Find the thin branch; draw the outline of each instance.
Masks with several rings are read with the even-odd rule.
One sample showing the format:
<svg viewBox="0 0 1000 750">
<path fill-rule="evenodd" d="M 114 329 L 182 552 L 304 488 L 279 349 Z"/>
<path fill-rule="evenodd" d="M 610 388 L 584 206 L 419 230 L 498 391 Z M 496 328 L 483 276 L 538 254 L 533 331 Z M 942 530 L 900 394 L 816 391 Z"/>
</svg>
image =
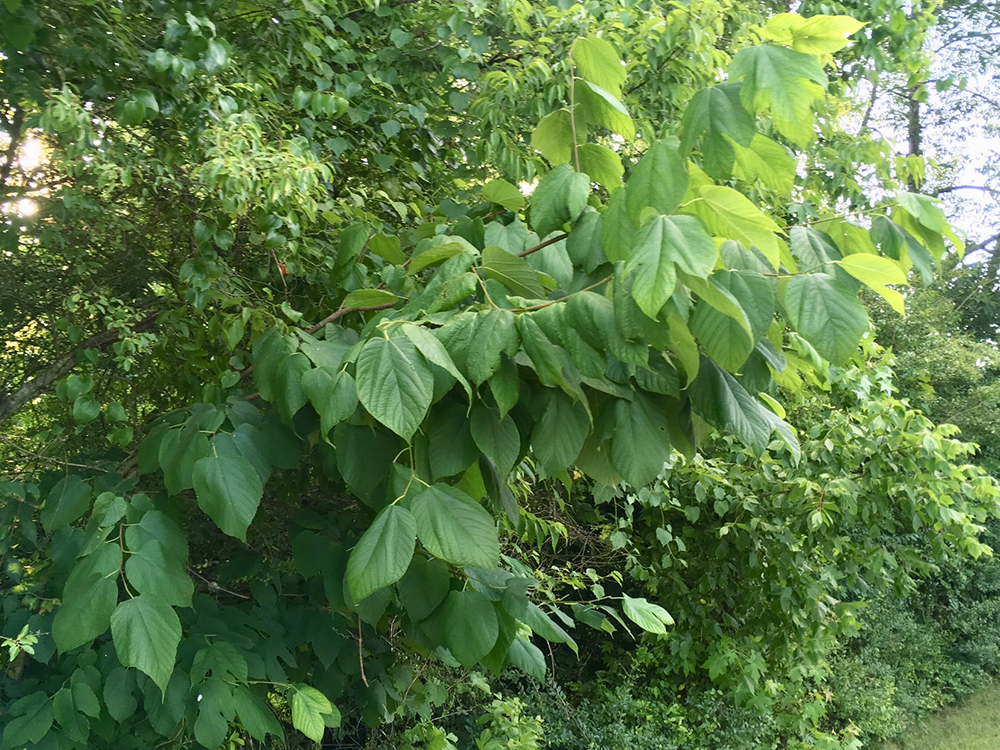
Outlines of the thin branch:
<svg viewBox="0 0 1000 750">
<path fill-rule="evenodd" d="M 985 186 L 969 185 L 959 185 L 957 186 L 946 187 L 936 190 L 935 197 L 941 194 L 953 192 L 959 190 L 976 190 L 986 192 L 996 196 L 1000 196 L 1000 190 L 999 190 Z"/>
<path fill-rule="evenodd" d="M 560 241 L 567 239 L 569 235 L 568 233 L 563 233 L 541 243 L 518 254 L 518 257 L 523 257 L 532 254 Z"/>
<path fill-rule="evenodd" d="M 16 107 L 8 133 L 10 140 L 8 147 L 5 153 L 5 159 L 4 163 L 0 169 L 0 187 L 5 187 L 11 173 L 14 160 L 21 143 L 23 120 L 23 111 L 20 107 Z"/>
<path fill-rule="evenodd" d="M 110 470 L 96 465 L 74 463 L 41 454 L 18 445 L 4 436 L 0 434 L 0 441 L 22 454 L 26 456 L 49 463 L 65 467 L 70 467 L 98 471 L 109 474 Z"/>
<path fill-rule="evenodd" d="M 346 308 L 340 308 L 313 326 L 305 330 L 310 334 L 314 333 L 322 328 L 326 325 L 354 312 L 367 312 L 378 311 L 391 308 L 399 301 L 394 299 L 393 301 L 377 305 Z"/>
<path fill-rule="evenodd" d="M 879 92 L 879 84 L 877 80 L 873 82 L 873 88 L 870 100 L 862 120 L 858 133 L 859 137 L 866 130 Z"/>
</svg>

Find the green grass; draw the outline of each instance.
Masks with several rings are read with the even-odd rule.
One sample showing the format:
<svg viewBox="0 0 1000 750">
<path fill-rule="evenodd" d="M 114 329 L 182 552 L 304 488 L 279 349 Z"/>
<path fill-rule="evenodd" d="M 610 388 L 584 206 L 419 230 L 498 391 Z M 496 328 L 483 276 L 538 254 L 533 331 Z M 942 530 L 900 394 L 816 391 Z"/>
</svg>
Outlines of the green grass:
<svg viewBox="0 0 1000 750">
<path fill-rule="evenodd" d="M 930 717 L 909 731 L 902 742 L 886 744 L 881 750 L 1000 750 L 1000 686 L 993 686 L 977 693 L 968 702 Z"/>
</svg>

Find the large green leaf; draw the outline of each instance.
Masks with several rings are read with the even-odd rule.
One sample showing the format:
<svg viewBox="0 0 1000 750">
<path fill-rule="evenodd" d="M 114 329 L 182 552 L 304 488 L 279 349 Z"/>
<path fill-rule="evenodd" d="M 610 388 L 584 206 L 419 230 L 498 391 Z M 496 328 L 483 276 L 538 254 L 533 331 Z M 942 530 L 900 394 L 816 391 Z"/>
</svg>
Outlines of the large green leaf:
<svg viewBox="0 0 1000 750">
<path fill-rule="evenodd" d="M 347 563 L 347 581 L 350 592 L 355 601 L 361 601 L 374 592 L 399 580 L 406 572 L 412 558 L 416 536 L 416 522 L 412 512 L 399 505 L 390 505 L 382 510 L 362 536 L 352 551 Z"/>
<path fill-rule="evenodd" d="M 420 556 L 414 556 L 408 569 L 398 585 L 400 600 L 411 620 L 415 622 L 425 619 L 444 601 L 449 592 L 451 577 L 446 563 L 439 559 L 426 559 Z"/>
<path fill-rule="evenodd" d="M 2 742 L 0 746 L 4 750 L 13 750 L 31 743 L 41 742 L 53 725 L 53 708 L 51 699 L 42 691 L 32 693 L 13 702 L 7 711 L 5 716 Z"/>
<path fill-rule="evenodd" d="M 790 45 L 795 51 L 812 55 L 830 54 L 844 48 L 848 43 L 847 37 L 864 27 L 865 23 L 846 15 L 835 16 L 820 14 L 806 18 L 794 13 L 780 13 L 771 17 L 763 29 L 764 36 L 784 45 Z"/>
<path fill-rule="evenodd" d="M 190 607 L 194 590 L 193 582 L 185 570 L 184 561 L 178 558 L 160 541 L 152 539 L 133 550 L 125 564 L 126 577 L 133 588 L 141 594 L 151 594 L 173 606 Z"/>
<path fill-rule="evenodd" d="M 545 291 L 538 279 L 538 274 L 528 263 L 525 259 L 509 253 L 497 246 L 491 246 L 484 249 L 482 256 L 482 268 L 487 278 L 493 279 L 503 284 L 506 289 L 516 295 L 531 298 L 541 298 L 545 297 Z"/>
<path fill-rule="evenodd" d="M 642 487 L 654 480 L 663 468 L 664 462 L 670 457 L 671 447 L 667 413 L 660 400 L 651 395 L 636 391 L 631 400 L 617 399 L 613 401 L 613 430 L 611 438 L 610 455 L 611 464 L 627 483 L 636 488 Z"/>
<path fill-rule="evenodd" d="M 803 146 L 814 138 L 812 102 L 822 96 L 828 81 L 827 75 L 815 57 L 771 44 L 743 48 L 736 53 L 729 67 L 729 79 L 744 79 L 740 97 L 747 108 L 759 111 L 769 111 L 778 130 L 796 144 Z"/>
<path fill-rule="evenodd" d="M 358 356 L 356 375 L 358 395 L 363 406 L 379 421 L 408 442 L 428 412 L 433 396 L 434 376 L 424 357 L 410 339 L 403 336 L 386 337 L 376 336 L 364 344 Z"/>
<path fill-rule="evenodd" d="M 509 415 L 501 419 L 498 411 L 480 403 L 474 407 L 471 416 L 471 434 L 478 448 L 493 461 L 500 476 L 504 479 L 513 468 L 520 453 L 521 441 L 519 431 L 513 418 Z"/>
<path fill-rule="evenodd" d="M 693 409 L 702 419 L 715 428 L 729 432 L 759 455 L 766 449 L 772 430 L 771 413 L 749 394 L 737 380 L 707 357 L 702 356 L 698 376 L 688 390 Z"/>
<path fill-rule="evenodd" d="M 614 47 L 607 40 L 594 36 L 577 39 L 571 47 L 571 59 L 578 75 L 586 80 L 603 88 L 617 98 L 621 97 L 621 87 L 626 77 L 626 71 Z"/>
<path fill-rule="evenodd" d="M 572 157 L 573 147 L 573 127 L 571 123 L 571 113 L 564 109 L 550 113 L 541 119 L 532 134 L 531 141 L 531 146 L 542 154 L 551 164 L 556 165 L 569 163 Z"/>
<path fill-rule="evenodd" d="M 451 591 L 444 606 L 441 619 L 444 630 L 445 644 L 458 661 L 466 668 L 471 668 L 494 647 L 499 632 L 497 616 L 493 605 L 487 597 L 477 591 Z"/>
<path fill-rule="evenodd" d="M 480 504 L 456 488 L 441 484 L 436 484 L 425 489 L 413 499 L 411 506 L 416 522 L 417 537 L 427 550 L 436 557 L 457 565 L 467 565 L 490 568 L 495 567 L 499 558 L 499 544 L 495 520 Z"/>
<path fill-rule="evenodd" d="M 181 637 L 181 625 L 176 613 L 168 604 L 153 596 L 144 594 L 120 603 L 111 617 L 112 638 L 119 662 L 126 667 L 133 667 L 149 676 L 164 694 L 173 671 L 177 648 Z"/>
<path fill-rule="evenodd" d="M 358 402 L 356 385 L 353 377 L 344 370 L 324 366 L 310 369 L 302 378 L 303 390 L 321 419 L 321 429 L 324 435 L 328 434 L 336 424 L 348 418 L 355 412 Z"/>
<path fill-rule="evenodd" d="M 634 275 L 632 294 L 636 302 L 646 315 L 655 319 L 660 310 L 673 293 L 676 283 L 676 267 L 694 276 L 704 278 L 710 274 L 718 258 L 718 251 L 712 239 L 708 236 L 697 218 L 686 216 L 661 216 L 652 216 L 639 230 L 625 267 L 625 272 Z"/>
<path fill-rule="evenodd" d="M 235 718 L 236 708 L 233 699 L 232 688 L 220 679 L 212 678 L 198 686 L 197 715 L 193 727 L 195 739 L 203 746 L 209 748 L 219 748 L 227 737 L 230 722 Z"/>
<path fill-rule="evenodd" d="M 606 208 L 601 217 L 601 229 L 600 242 L 604 256 L 613 263 L 626 260 L 633 245 L 635 236 L 638 230 L 635 223 L 629 218 L 627 206 L 628 192 L 625 188 L 613 191 Z"/>
<path fill-rule="evenodd" d="M 532 436 L 532 448 L 536 457 L 550 475 L 554 475 L 570 466 L 580 453 L 590 430 L 590 420 L 586 410 L 579 402 L 575 401 L 563 392 L 557 391 L 551 393 L 548 404 L 536 424 Z"/>
<path fill-rule="evenodd" d="M 716 235 L 736 240 L 748 247 L 755 246 L 764 254 L 775 270 L 780 264 L 780 247 L 775 233 L 781 230 L 777 224 L 742 194 L 729 187 L 709 185 L 701 187 L 698 191 L 699 200 L 692 203 L 690 210 L 704 221 L 710 232 Z"/>
<path fill-rule="evenodd" d="M 588 175 L 592 181 L 596 182 L 610 190 L 619 187 L 622 183 L 624 168 L 620 155 L 608 147 L 599 144 L 587 143 L 579 147 L 577 152 L 581 171 Z"/>
<path fill-rule="evenodd" d="M 484 199 L 501 205 L 511 211 L 516 212 L 520 210 L 524 205 L 525 201 L 523 196 L 517 187 L 503 180 L 493 180 L 482 187 L 482 195 Z"/>
<path fill-rule="evenodd" d="M 313 741 L 318 743 L 322 741 L 326 726 L 325 716 L 337 717 L 333 724 L 339 725 L 339 712 L 322 693 L 315 688 L 300 684 L 295 684 L 290 687 L 291 694 L 290 701 L 293 726 Z"/>
<path fill-rule="evenodd" d="M 566 304 L 566 321 L 579 335 L 588 344 L 596 350 L 606 350 L 619 360 L 626 363 L 642 366 L 647 365 L 649 354 L 649 346 L 643 342 L 631 342 L 626 340 L 616 325 L 614 315 L 614 303 L 606 297 L 592 292 L 579 292 L 572 295 Z"/>
<path fill-rule="evenodd" d="M 193 482 L 199 506 L 218 526 L 225 533 L 245 541 L 246 531 L 256 514 L 263 492 L 263 486 L 253 465 L 240 456 L 207 456 L 194 465 Z"/>
<path fill-rule="evenodd" d="M 193 468 L 196 462 L 210 454 L 211 448 L 207 436 L 193 427 L 187 426 L 180 429 L 170 429 L 161 441 L 158 454 L 159 463 L 163 470 L 165 483 L 168 491 L 172 496 L 193 487 Z"/>
<path fill-rule="evenodd" d="M 532 226 L 539 236 L 544 237 L 578 216 L 587 205 L 587 199 L 590 192 L 590 183 L 587 175 L 577 172 L 568 164 L 560 164 L 554 168 L 540 180 L 530 200 L 530 217 Z"/>
<path fill-rule="evenodd" d="M 766 187 L 779 193 L 784 196 L 791 196 L 797 172 L 797 162 L 784 146 L 758 133 L 753 139 L 748 149 L 738 144 L 735 148 L 735 162 L 733 173 L 736 177 L 745 180 L 757 179 Z"/>
<path fill-rule="evenodd" d="M 719 270 L 710 277 L 717 290 L 727 292 L 739 309 L 739 315 L 734 317 L 733 312 L 725 308 L 720 310 L 714 299 L 699 299 L 689 322 L 691 332 L 696 336 L 712 359 L 729 371 L 735 372 L 744 364 L 756 344 L 766 333 L 774 317 L 775 299 L 773 283 L 766 278 L 753 272 Z"/>
<path fill-rule="evenodd" d="M 707 174 L 716 179 L 729 179 L 737 155 L 733 146 L 727 137 L 744 148 L 750 146 L 756 132 L 753 119 L 740 102 L 740 82 L 730 82 L 703 89 L 692 98 L 682 119 L 681 153 L 689 154 L 697 140 L 701 140 L 702 166 Z"/>
<path fill-rule="evenodd" d="M 438 338 L 430 330 L 418 325 L 407 325 L 402 327 L 404 335 L 409 338 L 428 362 L 443 369 L 453 376 L 462 385 L 471 401 L 472 395 L 472 389 L 468 381 L 456 365 L 448 351 Z"/>
<path fill-rule="evenodd" d="M 679 141 L 675 138 L 668 138 L 654 142 L 634 167 L 626 189 L 626 205 L 629 218 L 636 224 L 640 224 L 640 217 L 644 209 L 649 207 L 661 214 L 670 214 L 681 204 L 688 187 L 688 176 L 685 161 L 679 152 Z"/>
<path fill-rule="evenodd" d="M 63 593 L 62 603 L 56 613 L 52 627 L 52 635 L 58 649 L 63 652 L 71 650 L 105 633 L 118 600 L 118 572 L 120 568 L 122 555 L 120 545 L 107 541 L 99 545 L 93 552 L 79 559 L 68 577 Z"/>
<path fill-rule="evenodd" d="M 41 514 L 42 525 L 48 533 L 52 533 L 56 528 L 75 522 L 89 509 L 92 492 L 92 487 L 75 474 L 71 474 L 58 481 L 46 498 Z"/>
<path fill-rule="evenodd" d="M 628 111 L 614 94 L 600 86 L 589 81 L 577 78 L 573 83 L 574 94 L 577 108 L 575 112 L 577 124 L 578 138 L 587 126 L 592 125 L 605 128 L 621 136 L 626 140 L 632 140 L 635 135 L 635 126 Z"/>
<path fill-rule="evenodd" d="M 856 294 L 825 273 L 799 274 L 789 280 L 784 293 L 784 306 L 791 324 L 816 350 L 820 355 L 834 364 L 842 364 L 856 353 L 861 337 L 870 328 L 866 311 Z"/>
<path fill-rule="evenodd" d="M 239 685 L 234 688 L 233 696 L 236 713 L 241 725 L 249 734 L 260 742 L 265 742 L 268 734 L 272 735 L 282 741 L 284 737 L 284 732 L 281 725 L 263 699 L 254 694 L 249 687 Z"/>
</svg>

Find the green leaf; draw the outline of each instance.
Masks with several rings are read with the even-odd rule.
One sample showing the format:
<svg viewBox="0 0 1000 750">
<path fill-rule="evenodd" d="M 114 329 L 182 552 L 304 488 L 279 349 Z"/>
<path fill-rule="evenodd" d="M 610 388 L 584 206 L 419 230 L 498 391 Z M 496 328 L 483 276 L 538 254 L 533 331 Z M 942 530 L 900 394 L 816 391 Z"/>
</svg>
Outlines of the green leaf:
<svg viewBox="0 0 1000 750">
<path fill-rule="evenodd" d="M 443 484 L 436 484 L 425 489 L 412 500 L 411 507 L 416 520 L 417 535 L 420 541 L 434 556 L 456 565 L 468 565 L 478 567 L 492 568 L 497 565 L 499 557 L 499 544 L 495 520 L 481 505 L 457 489 Z"/>
<path fill-rule="evenodd" d="M 551 113 L 541 119 L 532 134 L 531 141 L 531 146 L 542 154 L 553 166 L 569 163 L 572 157 L 573 145 L 573 130 L 570 111 L 563 109 Z"/>
<path fill-rule="evenodd" d="M 708 279 L 715 293 L 699 300 L 689 322 L 691 332 L 698 338 L 707 353 L 718 363 L 731 372 L 737 371 L 745 362 L 756 344 L 766 333 L 774 317 L 775 296 L 772 282 L 757 273 L 719 270 Z"/>
<path fill-rule="evenodd" d="M 502 353 L 511 358 L 518 352 L 520 341 L 515 322 L 515 316 L 508 310 L 493 309 L 479 313 L 475 316 L 470 339 L 467 345 L 467 364 L 465 369 L 472 383 L 477 386 L 492 376 L 500 367 Z"/>
<path fill-rule="evenodd" d="M 693 276 L 705 278 L 710 274 L 718 258 L 718 251 L 712 239 L 708 236 L 697 218 L 685 216 L 661 216 L 652 216 L 640 229 L 625 266 L 625 272 L 633 274 L 632 296 L 646 315 L 654 319 L 673 293 L 676 283 L 676 266 Z"/>
<path fill-rule="evenodd" d="M 596 350 L 606 350 L 622 362 L 642 366 L 648 364 L 649 346 L 642 342 L 628 342 L 617 328 L 614 316 L 614 303 L 606 297 L 592 292 L 577 292 L 571 296 L 566 304 L 566 321 L 579 335 L 588 344 Z"/>
<path fill-rule="evenodd" d="M 104 702 L 108 712 L 114 720 L 121 723 L 133 716 L 138 706 L 138 702 L 133 694 L 136 686 L 136 673 L 119 666 L 114 669 L 106 678 L 103 693 Z"/>
<path fill-rule="evenodd" d="M 398 585 L 400 600 L 411 620 L 415 622 L 425 619 L 444 601 L 449 592 L 451 578 L 447 565 L 443 560 L 435 559 L 428 560 L 420 556 L 414 556 L 406 573 Z"/>
<path fill-rule="evenodd" d="M 613 426 L 610 450 L 610 458 L 612 465 L 621 475 L 624 480 L 634 488 L 640 488 L 652 482 L 662 470 L 664 463 L 670 456 L 671 448 L 667 413 L 657 398 L 636 390 L 631 401 L 617 398 L 612 402 Z"/>
<path fill-rule="evenodd" d="M 263 492 L 263 486 L 253 465 L 240 456 L 207 456 L 194 465 L 193 482 L 199 507 L 215 522 L 224 533 L 245 541 L 246 531 L 256 514 Z"/>
<path fill-rule="evenodd" d="M 303 390 L 321 418 L 321 430 L 324 435 L 328 435 L 335 425 L 351 416 L 355 411 L 358 404 L 358 397 L 354 378 L 345 371 L 324 366 L 311 369 L 302 377 Z"/>
<path fill-rule="evenodd" d="M 776 271 L 780 264 L 780 247 L 775 233 L 781 228 L 747 198 L 732 188 L 711 185 L 702 187 L 697 191 L 701 200 L 694 202 L 689 210 L 702 219 L 711 233 L 741 242 L 748 247 L 755 246 L 760 250 Z"/>
<path fill-rule="evenodd" d="M 148 540 L 129 555 L 125 565 L 125 572 L 131 586 L 141 594 L 152 594 L 170 605 L 180 607 L 190 607 L 194 589 L 193 583 L 185 570 L 184 561 L 175 557 L 171 551 L 157 540 Z"/>
<path fill-rule="evenodd" d="M 628 216 L 634 224 L 638 225 L 644 208 L 650 207 L 660 214 L 670 214 L 680 205 L 688 188 L 688 175 L 685 161 L 679 153 L 679 141 L 672 137 L 654 142 L 633 169 L 626 191 L 626 201 Z"/>
<path fill-rule="evenodd" d="M 90 507 L 90 499 L 92 495 L 92 487 L 75 474 L 70 474 L 57 482 L 47 496 L 40 516 L 43 527 L 50 534 L 57 528 L 70 524 L 78 520 Z"/>
<path fill-rule="evenodd" d="M 48 734 L 53 722 L 53 703 L 45 693 L 39 691 L 18 699 L 10 706 L 4 721 L 3 739 L 0 745 L 4 750 L 13 750 L 29 743 L 38 743 Z"/>
<path fill-rule="evenodd" d="M 57 647 L 62 652 L 72 650 L 105 633 L 118 600 L 118 573 L 121 563 L 121 549 L 117 543 L 102 543 L 94 552 L 79 559 L 68 577 L 63 592 L 63 599 L 53 621 L 52 634 Z"/>
<path fill-rule="evenodd" d="M 452 241 L 430 247 L 412 258 L 407 270 L 407 275 L 413 275 L 426 268 L 440 264 L 452 257 L 459 255 L 468 251 L 467 243 Z"/>
<path fill-rule="evenodd" d="M 179 429 L 170 429 L 161 441 L 158 454 L 159 463 L 163 471 L 165 483 L 169 494 L 174 495 L 193 487 L 193 468 L 196 462 L 210 454 L 211 448 L 207 436 L 196 429 L 188 426 Z"/>
<path fill-rule="evenodd" d="M 518 296 L 533 298 L 545 298 L 545 291 L 538 279 L 538 274 L 525 259 L 509 253 L 496 245 L 484 248 L 482 256 L 482 267 L 486 277 L 498 281 L 509 291 Z"/>
<path fill-rule="evenodd" d="M 191 682 L 196 685 L 204 680 L 210 673 L 212 677 L 224 680 L 243 683 L 248 679 L 248 667 L 246 661 L 231 644 L 224 641 L 217 641 L 198 650 L 193 659 L 190 672 Z"/>
<path fill-rule="evenodd" d="M 249 734 L 261 743 L 265 742 L 268 734 L 275 736 L 279 741 L 283 741 L 284 735 L 281 725 L 263 700 L 252 692 L 250 688 L 239 685 L 235 687 L 233 693 L 234 706 L 240 723 Z"/>
<path fill-rule="evenodd" d="M 502 419 L 497 411 L 478 402 L 473 408 L 471 416 L 471 434 L 478 448 L 492 460 L 501 478 L 506 478 L 514 466 L 520 453 L 521 441 L 517 426 L 512 417 L 508 416 Z"/>
<path fill-rule="evenodd" d="M 590 183 L 587 175 L 577 172 L 568 164 L 560 164 L 554 168 L 540 180 L 531 197 L 530 208 L 531 225 L 541 238 L 558 229 L 575 218 L 585 209 L 590 191 Z"/>
<path fill-rule="evenodd" d="M 388 338 L 376 336 L 365 343 L 358 356 L 356 374 L 359 400 L 372 416 L 408 442 L 427 414 L 433 396 L 434 376 L 424 357 L 410 339 L 404 336 Z"/>
<path fill-rule="evenodd" d="M 353 549 L 348 560 L 347 569 L 347 581 L 350 592 L 355 601 L 361 601 L 376 591 L 401 579 L 406 572 L 413 555 L 416 536 L 416 520 L 410 511 L 399 505 L 390 505 L 381 511 Z"/>
<path fill-rule="evenodd" d="M 551 643 L 565 643 L 576 653 L 578 653 L 578 646 L 565 630 L 553 621 L 543 610 L 533 603 L 528 603 L 526 608 L 515 615 L 535 633 Z"/>
<path fill-rule="evenodd" d="M 76 398 L 73 403 L 72 414 L 74 421 L 78 424 L 88 424 L 96 419 L 100 415 L 101 407 L 100 403 L 87 393 Z"/>
<path fill-rule="evenodd" d="M 694 412 L 712 426 L 731 433 L 759 456 L 766 449 L 772 430 L 770 418 L 774 416 L 746 391 L 738 381 L 707 357 L 702 356 L 698 376 L 688 390 Z"/>
<path fill-rule="evenodd" d="M 596 182 L 610 190 L 621 186 L 624 167 L 620 156 L 614 151 L 608 147 L 592 143 L 588 143 L 578 147 L 580 171 L 588 175 L 592 181 Z"/>
<path fill-rule="evenodd" d="M 621 87 L 626 77 L 626 71 L 614 47 L 607 41 L 595 36 L 575 40 L 571 47 L 571 59 L 579 76 L 586 80 L 603 88 L 617 98 L 621 97 Z"/>
<path fill-rule="evenodd" d="M 697 377 L 700 367 L 700 355 L 697 344 L 691 333 L 687 324 L 679 314 L 675 312 L 669 315 L 667 319 L 671 351 L 676 354 L 685 371 L 688 385 Z"/>
<path fill-rule="evenodd" d="M 785 196 L 790 195 L 793 190 L 797 167 L 796 161 L 784 146 L 762 135 L 756 134 L 749 149 L 739 145 L 735 146 L 736 158 L 734 173 L 737 178 L 745 180 L 758 179 L 764 186 Z"/>
<path fill-rule="evenodd" d="M 235 706 L 231 687 L 218 679 L 213 678 L 198 686 L 197 707 L 197 716 L 193 725 L 195 739 L 205 748 L 219 748 L 225 740 L 228 733 L 229 724 L 235 716 Z"/>
<path fill-rule="evenodd" d="M 496 642 L 499 632 L 498 620 L 493 604 L 483 594 L 473 590 L 452 591 L 444 605 L 441 620 L 444 630 L 445 644 L 458 661 L 466 668 L 470 668 L 490 652 Z"/>
<path fill-rule="evenodd" d="M 847 15 L 832 16 L 820 14 L 805 18 L 795 13 L 782 13 L 771 17 L 763 29 L 764 36 L 784 45 L 790 45 L 795 51 L 811 55 L 823 55 L 838 51 L 848 44 L 848 37 L 867 25 Z"/>
<path fill-rule="evenodd" d="M 674 620 L 666 610 L 658 605 L 651 603 L 644 598 L 633 598 L 625 594 L 623 598 L 623 610 L 626 616 L 647 632 L 664 635 L 666 634 L 666 626 L 674 625 Z"/>
<path fill-rule="evenodd" d="M 317 743 L 322 741 L 326 726 L 324 716 L 333 715 L 337 718 L 337 722 L 339 726 L 339 712 L 322 693 L 314 688 L 300 684 L 295 684 L 291 686 L 291 696 L 290 700 L 293 726 L 307 737 Z"/>
<path fill-rule="evenodd" d="M 406 257 L 400 249 L 400 241 L 398 237 L 383 235 L 374 235 L 369 241 L 369 249 L 376 255 L 395 265 L 401 265 L 405 263 Z"/>
<path fill-rule="evenodd" d="M 577 107 L 576 114 L 578 138 L 582 138 L 585 124 L 591 124 L 606 128 L 630 141 L 635 135 L 635 126 L 627 110 L 614 94 L 597 85 L 585 80 L 577 79 L 573 83 L 574 93 Z"/>
<path fill-rule="evenodd" d="M 964 254 L 964 244 L 961 240 L 953 231 L 936 199 L 926 195 L 913 193 L 901 193 L 896 199 L 900 206 L 924 228 L 934 233 L 938 233 L 949 239 L 955 247 L 960 259 Z"/>
<path fill-rule="evenodd" d="M 897 263 L 889 259 L 875 255 L 856 253 L 845 257 L 838 262 L 839 266 L 881 296 L 900 314 L 905 314 L 905 305 L 903 296 L 900 292 L 887 288 L 886 284 L 906 284 L 908 280 L 906 275 Z"/>
<path fill-rule="evenodd" d="M 177 649 L 181 636 L 181 627 L 179 619 L 173 609 L 163 601 L 148 595 L 141 595 L 120 603 L 111 616 L 111 627 L 113 642 L 119 661 L 123 666 L 135 668 L 149 676 L 164 695 L 173 670 Z"/>
<path fill-rule="evenodd" d="M 421 326 L 415 325 L 406 325 L 401 328 L 405 336 L 410 339 L 427 361 L 445 370 L 450 374 L 462 385 L 471 402 L 472 396 L 472 389 L 468 381 L 455 364 L 448 351 L 438 338 L 429 330 Z"/>
<path fill-rule="evenodd" d="M 697 140 L 701 140 L 702 166 L 707 174 L 716 179 L 726 179 L 730 177 L 737 153 L 729 139 L 741 146 L 750 146 L 756 132 L 753 119 L 740 102 L 740 85 L 737 81 L 718 85 L 701 90 L 692 98 L 681 121 L 682 134 L 680 150 L 682 154 L 689 154 Z"/>
<path fill-rule="evenodd" d="M 600 243 L 607 259 L 613 263 L 626 260 L 633 245 L 638 229 L 633 221 L 629 218 L 627 209 L 628 189 L 622 188 L 612 192 L 608 205 L 601 217 L 601 228 Z"/>
<path fill-rule="evenodd" d="M 748 110 L 769 111 L 777 129 L 797 145 L 804 146 L 814 138 L 812 102 L 822 96 L 828 81 L 827 75 L 815 57 L 771 44 L 743 48 L 736 53 L 729 67 L 729 79 L 743 79 L 740 98 Z"/>
<path fill-rule="evenodd" d="M 484 200 L 499 204 L 511 211 L 516 213 L 524 206 L 525 202 L 524 196 L 520 192 L 517 187 L 503 180 L 493 180 L 482 187 L 482 196 Z"/>
<path fill-rule="evenodd" d="M 545 656 L 540 649 L 519 633 L 512 641 L 509 652 L 510 663 L 538 681 L 544 682 L 546 671 L 546 661 Z"/>
<path fill-rule="evenodd" d="M 384 290 L 372 289 L 364 289 L 354 291 L 348 294 L 342 302 L 340 308 L 355 308 L 374 307 L 396 301 L 398 297 L 390 292 Z"/>
<path fill-rule="evenodd" d="M 823 357 L 835 365 L 843 364 L 856 353 L 861 337 L 869 329 L 869 321 L 864 307 L 856 295 L 825 273 L 799 274 L 790 279 L 784 293 L 784 306 L 791 324 L 816 350 Z"/>
<path fill-rule="evenodd" d="M 580 454 L 590 429 L 590 420 L 586 410 L 579 402 L 575 401 L 563 392 L 555 391 L 550 394 L 548 404 L 535 426 L 532 436 L 532 449 L 536 457 L 549 475 L 554 476 L 570 466 Z"/>
</svg>

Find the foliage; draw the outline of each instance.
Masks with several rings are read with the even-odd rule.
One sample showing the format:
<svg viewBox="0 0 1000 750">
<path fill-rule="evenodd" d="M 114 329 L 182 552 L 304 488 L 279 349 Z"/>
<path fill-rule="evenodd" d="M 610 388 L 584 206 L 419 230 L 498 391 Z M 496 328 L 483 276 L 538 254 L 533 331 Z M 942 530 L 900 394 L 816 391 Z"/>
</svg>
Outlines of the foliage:
<svg viewBox="0 0 1000 750">
<path fill-rule="evenodd" d="M 36 214 L 7 214 L 3 243 L 11 266 L 0 295 L 6 339 L 0 418 L 11 425 L 0 509 L 4 622 L 39 635 L 33 652 L 6 666 L 3 748 L 221 746 L 233 733 L 282 744 L 289 726 L 316 743 L 329 736 L 361 743 L 380 724 L 429 721 L 448 697 L 436 666 L 546 675 L 543 640 L 579 651 L 577 623 L 647 631 L 678 647 L 661 657 L 668 672 L 703 668 L 741 698 L 770 697 L 764 670 L 806 655 L 852 608 L 825 600 L 829 587 L 904 583 L 919 551 L 940 559 L 952 545 L 974 556 L 984 549 L 975 537 L 996 492 L 986 477 L 954 463 L 966 449 L 899 403 L 879 400 L 801 443 L 774 396 L 852 360 L 869 321 L 857 295 L 863 283 L 894 305 L 909 268 L 927 272 L 957 240 L 932 200 L 905 192 L 880 201 L 871 229 L 833 212 L 838 193 L 809 178 L 796 185 L 796 158 L 823 158 L 814 136 L 836 127 L 827 70 L 859 24 L 831 16 L 771 18 L 718 1 L 668 9 L 627 3 L 413 2 L 356 6 L 301 0 L 273 12 L 241 1 L 64 4 L 8 0 L 0 11 L 6 156 L 3 195 L 30 195 Z M 507 485 L 517 466 L 598 494 L 585 521 L 608 526 L 610 488 L 630 485 L 618 529 L 630 576 L 569 616 L 549 598 L 545 575 L 526 564 L 544 543 L 557 546 L 562 530 Z M 685 565 L 707 585 L 715 553 L 733 544 L 786 544 L 779 560 L 734 560 L 719 600 L 684 598 Z M 774 509 L 754 501 L 756 475 L 696 454 L 707 424 L 723 432 L 725 452 L 742 443 L 782 488 Z M 482 747 L 537 745 L 537 727 L 512 702 L 496 704 Z M 13 175 L 12 156 L 29 133 L 48 149 L 44 167 Z M 882 469 L 927 478 L 923 495 L 868 473 L 862 450 L 880 455 Z M 833 445 L 880 422 L 897 430 L 840 455 Z M 887 551 L 864 534 L 927 529 L 921 548 L 904 539 Z M 830 475 L 791 475 L 798 458 L 831 463 Z M 762 585 L 788 589 L 789 598 L 743 600 Z M 712 495 L 683 497 L 671 483 L 693 481 Z M 734 605 L 746 608 L 747 622 L 713 624 Z M 413 740 L 446 748 L 447 735 L 430 730 Z M 690 522 L 659 538 L 665 513 Z M 856 486 L 875 497 L 873 509 L 852 500 Z"/>
</svg>

